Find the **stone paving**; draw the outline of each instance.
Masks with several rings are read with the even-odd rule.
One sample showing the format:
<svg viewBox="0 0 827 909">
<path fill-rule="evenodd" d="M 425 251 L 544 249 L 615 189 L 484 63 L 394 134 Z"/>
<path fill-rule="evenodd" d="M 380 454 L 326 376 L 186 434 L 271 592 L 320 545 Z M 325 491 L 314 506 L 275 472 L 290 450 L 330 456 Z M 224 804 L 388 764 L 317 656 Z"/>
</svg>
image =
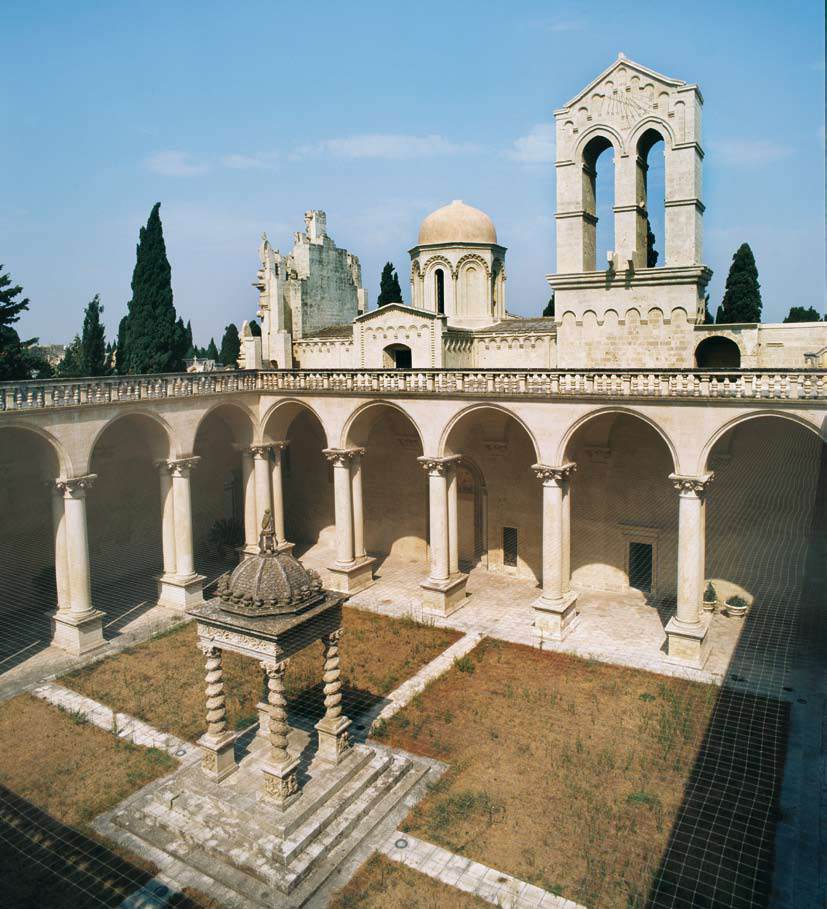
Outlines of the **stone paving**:
<svg viewBox="0 0 827 909">
<path fill-rule="evenodd" d="M 585 909 L 581 905 L 497 870 L 397 830 L 379 846 L 379 850 L 390 859 L 429 876 L 444 884 L 475 895 L 502 909 Z"/>
</svg>

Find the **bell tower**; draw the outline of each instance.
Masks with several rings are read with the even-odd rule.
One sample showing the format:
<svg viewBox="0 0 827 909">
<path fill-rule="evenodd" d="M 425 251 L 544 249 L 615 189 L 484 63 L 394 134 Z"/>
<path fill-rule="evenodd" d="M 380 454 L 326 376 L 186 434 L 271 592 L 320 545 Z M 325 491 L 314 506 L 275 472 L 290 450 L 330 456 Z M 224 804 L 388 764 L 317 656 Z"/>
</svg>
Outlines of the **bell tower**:
<svg viewBox="0 0 827 909">
<path fill-rule="evenodd" d="M 690 325 L 704 320 L 704 291 L 712 272 L 702 264 L 702 231 L 704 206 L 701 200 L 702 159 L 701 134 L 702 97 L 698 86 L 659 74 L 622 56 L 563 107 L 556 111 L 557 237 L 557 273 L 547 277 L 554 290 L 558 325 L 567 318 L 581 324 L 589 313 L 599 326 L 615 317 L 622 324 L 628 312 L 645 322 L 650 309 L 659 309 L 662 320 L 669 324 L 674 310 L 681 310 Z M 649 222 L 647 179 L 649 151 L 662 141 L 665 175 L 664 212 L 665 239 L 658 267 L 649 267 L 647 259 L 647 229 Z M 596 261 L 597 206 L 595 183 L 597 157 L 604 151 L 614 159 L 614 246 L 605 262 Z"/>
</svg>

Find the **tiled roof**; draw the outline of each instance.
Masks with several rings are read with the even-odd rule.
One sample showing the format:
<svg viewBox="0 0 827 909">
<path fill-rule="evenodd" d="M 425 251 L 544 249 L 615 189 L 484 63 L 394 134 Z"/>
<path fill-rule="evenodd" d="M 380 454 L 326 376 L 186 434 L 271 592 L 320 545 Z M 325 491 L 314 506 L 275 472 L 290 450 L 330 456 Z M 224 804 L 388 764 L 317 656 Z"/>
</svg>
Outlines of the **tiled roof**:
<svg viewBox="0 0 827 909">
<path fill-rule="evenodd" d="M 474 334 L 517 334 L 537 332 L 549 332 L 555 330 L 555 321 L 553 317 L 542 317 L 538 318 L 517 318 L 504 320 L 487 327 L 475 330 Z"/>
<path fill-rule="evenodd" d="M 347 323 L 332 325 L 322 329 L 303 335 L 303 339 L 348 338 L 352 337 L 353 330 L 353 326 L 351 322 Z"/>
</svg>

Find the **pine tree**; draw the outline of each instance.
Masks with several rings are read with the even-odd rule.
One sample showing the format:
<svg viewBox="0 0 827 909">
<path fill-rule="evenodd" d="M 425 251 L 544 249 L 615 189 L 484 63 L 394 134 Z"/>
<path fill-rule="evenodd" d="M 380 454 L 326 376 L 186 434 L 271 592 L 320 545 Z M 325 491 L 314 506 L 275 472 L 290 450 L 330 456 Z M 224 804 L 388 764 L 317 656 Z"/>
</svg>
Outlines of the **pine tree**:
<svg viewBox="0 0 827 909">
<path fill-rule="evenodd" d="M 818 311 L 812 307 L 793 306 L 782 322 L 786 323 L 811 322 L 817 322 L 821 320 Z"/>
<path fill-rule="evenodd" d="M 104 310 L 97 293 L 85 309 L 80 348 L 80 364 L 83 376 L 101 376 L 107 374 L 107 357 L 104 327 L 101 321 L 101 315 Z"/>
<path fill-rule="evenodd" d="M 743 243 L 735 252 L 726 282 L 723 300 L 715 320 L 719 324 L 744 323 L 760 323 L 762 305 L 757 267 L 751 248 L 747 243 Z"/>
<path fill-rule="evenodd" d="M 655 268 L 659 257 L 659 254 L 655 247 L 656 238 L 653 232 L 648 217 L 646 225 L 647 229 L 647 268 Z"/>
<path fill-rule="evenodd" d="M 152 208 L 146 227 L 141 229 L 136 254 L 136 263 L 132 279 L 132 298 L 129 303 L 125 337 L 127 371 L 134 374 L 171 372 L 181 368 L 180 331 L 176 331 L 176 318 L 171 283 L 171 270 L 166 252 L 159 210 L 160 202 Z"/>
<path fill-rule="evenodd" d="M 387 262 L 383 268 L 380 280 L 380 292 L 377 301 L 377 306 L 381 307 L 390 303 L 402 303 L 402 295 L 398 277 L 395 268 L 391 262 Z"/>
<path fill-rule="evenodd" d="M 555 313 L 555 296 L 553 290 L 548 302 L 545 307 L 542 313 L 542 317 L 553 317 Z"/>
<path fill-rule="evenodd" d="M 234 323 L 230 323 L 225 327 L 225 331 L 222 339 L 220 353 L 220 362 L 225 366 L 236 368 L 238 359 L 240 352 L 240 340 L 237 327 Z"/>
<path fill-rule="evenodd" d="M 22 292 L 22 286 L 13 284 L 10 275 L 2 270 L 4 265 L 0 265 L 0 381 L 50 377 L 52 370 L 47 361 L 31 348 L 38 342 L 36 337 L 21 342 L 18 332 L 11 326 L 19 320 L 21 312 L 28 311 L 30 303 L 28 298 L 17 299 Z"/>
<path fill-rule="evenodd" d="M 211 338 L 205 354 L 206 358 L 217 362 L 219 359 L 219 355 L 218 350 L 215 343 L 214 338 Z"/>
</svg>

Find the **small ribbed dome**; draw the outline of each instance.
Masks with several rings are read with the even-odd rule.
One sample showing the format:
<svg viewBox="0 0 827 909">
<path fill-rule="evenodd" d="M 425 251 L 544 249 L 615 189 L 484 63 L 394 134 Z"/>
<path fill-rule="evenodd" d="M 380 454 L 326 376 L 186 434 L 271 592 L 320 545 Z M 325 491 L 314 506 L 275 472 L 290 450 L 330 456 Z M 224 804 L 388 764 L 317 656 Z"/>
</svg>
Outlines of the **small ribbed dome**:
<svg viewBox="0 0 827 909">
<path fill-rule="evenodd" d="M 493 223 L 489 216 L 478 209 L 467 205 L 460 200 L 454 200 L 449 204 L 438 209 L 427 216 L 420 225 L 418 245 L 453 243 L 474 243 L 497 244 L 497 234 Z"/>
<path fill-rule="evenodd" d="M 246 558 L 232 572 L 222 575 L 218 580 L 217 588 L 222 607 L 225 611 L 250 616 L 261 616 L 295 614 L 312 606 L 324 599 L 325 593 L 318 573 L 307 569 L 288 552 L 261 551 L 259 554 Z"/>
</svg>

